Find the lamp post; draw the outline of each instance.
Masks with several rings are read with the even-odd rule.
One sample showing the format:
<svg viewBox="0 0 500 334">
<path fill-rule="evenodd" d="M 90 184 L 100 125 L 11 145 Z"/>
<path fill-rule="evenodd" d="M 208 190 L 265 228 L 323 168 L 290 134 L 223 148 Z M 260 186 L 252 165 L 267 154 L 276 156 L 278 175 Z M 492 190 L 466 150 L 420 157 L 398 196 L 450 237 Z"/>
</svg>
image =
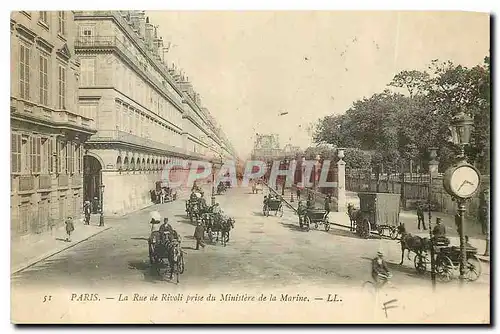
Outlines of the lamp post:
<svg viewBox="0 0 500 334">
<path fill-rule="evenodd" d="M 458 162 L 446 170 L 443 182 L 444 189 L 454 198 L 458 205 L 458 215 L 457 219 L 458 231 L 460 238 L 460 283 L 463 284 L 465 280 L 465 271 L 467 267 L 467 262 L 465 244 L 465 235 L 464 231 L 465 221 L 465 202 L 469 199 L 478 191 L 481 177 L 479 171 L 473 166 L 467 163 L 465 159 L 465 147 L 469 142 L 473 125 L 473 119 L 463 112 L 461 112 L 453 118 L 451 129 L 453 143 L 460 146 L 460 152 L 457 158 Z"/>
<path fill-rule="evenodd" d="M 104 227 L 104 223 L 103 206 L 103 197 L 105 185 L 103 184 L 101 179 L 100 191 L 101 189 L 100 208 L 100 214 L 99 225 L 100 227 Z"/>
<path fill-rule="evenodd" d="M 433 175 L 438 172 L 437 168 L 438 164 L 435 159 L 437 156 L 437 148 L 431 147 L 429 150 L 431 159 L 429 163 L 429 175 L 428 198 L 428 216 L 429 220 L 428 224 L 429 230 L 429 235 L 431 243 L 430 255 L 431 257 L 431 276 L 432 286 L 435 291 L 436 285 L 435 259 L 434 244 L 432 234 L 432 219 L 431 206 L 432 200 L 431 196 L 432 192 L 432 185 Z"/>
</svg>

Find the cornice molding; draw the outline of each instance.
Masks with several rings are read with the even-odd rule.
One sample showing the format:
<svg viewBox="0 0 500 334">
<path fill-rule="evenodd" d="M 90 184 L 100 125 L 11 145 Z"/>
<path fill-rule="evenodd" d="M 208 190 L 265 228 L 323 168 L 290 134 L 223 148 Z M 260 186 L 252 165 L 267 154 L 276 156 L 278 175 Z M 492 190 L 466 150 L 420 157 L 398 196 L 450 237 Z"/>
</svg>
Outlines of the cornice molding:
<svg viewBox="0 0 500 334">
<path fill-rule="evenodd" d="M 15 26 L 17 32 L 19 36 L 24 38 L 25 39 L 29 42 L 33 44 L 35 41 L 36 33 L 35 33 L 30 29 L 22 24 L 18 23 L 16 23 Z"/>
<path fill-rule="evenodd" d="M 36 42 L 38 46 L 48 53 L 51 54 L 54 48 L 54 45 L 50 43 L 50 42 L 39 36 L 37 37 L 36 38 Z"/>
</svg>

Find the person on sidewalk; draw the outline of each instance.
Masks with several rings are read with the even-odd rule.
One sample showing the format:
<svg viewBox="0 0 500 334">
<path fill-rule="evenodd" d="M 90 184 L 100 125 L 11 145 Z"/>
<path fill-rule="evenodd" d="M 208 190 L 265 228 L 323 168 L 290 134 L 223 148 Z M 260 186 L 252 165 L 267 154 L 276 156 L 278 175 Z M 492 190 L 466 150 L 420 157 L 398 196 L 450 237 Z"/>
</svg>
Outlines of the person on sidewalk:
<svg viewBox="0 0 500 334">
<path fill-rule="evenodd" d="M 84 207 L 85 225 L 89 225 L 90 224 L 91 208 L 91 202 L 88 200 L 87 199 L 84 203 Z"/>
<path fill-rule="evenodd" d="M 422 223 L 423 229 L 426 230 L 427 230 L 425 223 L 423 207 L 421 203 L 418 203 L 417 206 L 417 212 L 418 226 L 418 230 L 420 230 L 421 223 Z"/>
<path fill-rule="evenodd" d="M 331 196 L 329 193 L 325 198 L 324 208 L 326 212 L 325 216 L 328 216 L 329 212 L 330 214 L 331 208 Z"/>
<path fill-rule="evenodd" d="M 65 222 L 65 227 L 67 235 L 66 241 L 69 242 L 71 242 L 71 233 L 75 230 L 73 222 L 72 217 L 68 217 Z"/>
<path fill-rule="evenodd" d="M 301 190 L 300 188 L 297 188 L 296 192 L 297 200 L 299 201 L 300 200 Z"/>
<path fill-rule="evenodd" d="M 199 250 L 199 246 L 205 247 L 205 245 L 203 241 L 204 235 L 204 228 L 200 219 L 199 221 L 198 219 L 196 229 L 195 227 L 194 237 L 196 240 L 196 250 Z"/>
</svg>

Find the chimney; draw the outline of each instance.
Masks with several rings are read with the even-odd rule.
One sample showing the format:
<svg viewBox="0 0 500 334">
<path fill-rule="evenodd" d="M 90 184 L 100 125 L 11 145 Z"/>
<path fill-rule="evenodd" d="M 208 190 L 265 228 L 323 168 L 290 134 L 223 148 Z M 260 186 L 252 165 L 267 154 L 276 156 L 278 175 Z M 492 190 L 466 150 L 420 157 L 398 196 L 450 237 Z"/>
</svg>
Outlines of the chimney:
<svg viewBox="0 0 500 334">
<path fill-rule="evenodd" d="M 149 17 L 146 18 L 145 29 L 145 41 L 146 45 L 150 48 L 152 48 L 153 40 L 153 32 L 154 28 L 152 24 L 149 21 Z"/>
</svg>

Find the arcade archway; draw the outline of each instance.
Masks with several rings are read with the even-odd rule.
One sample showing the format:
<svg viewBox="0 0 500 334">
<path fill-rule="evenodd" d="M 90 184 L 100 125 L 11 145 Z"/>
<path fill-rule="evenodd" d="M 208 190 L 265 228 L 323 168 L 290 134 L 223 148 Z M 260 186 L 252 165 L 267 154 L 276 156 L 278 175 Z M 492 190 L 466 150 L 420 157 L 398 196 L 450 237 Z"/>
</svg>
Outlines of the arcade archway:
<svg viewBox="0 0 500 334">
<path fill-rule="evenodd" d="M 102 177 L 102 167 L 98 159 L 94 157 L 89 155 L 84 155 L 84 169 L 83 182 L 84 200 L 89 200 L 92 204 L 92 213 L 99 213 L 99 208 L 101 201 L 101 193 L 100 189 Z"/>
</svg>

